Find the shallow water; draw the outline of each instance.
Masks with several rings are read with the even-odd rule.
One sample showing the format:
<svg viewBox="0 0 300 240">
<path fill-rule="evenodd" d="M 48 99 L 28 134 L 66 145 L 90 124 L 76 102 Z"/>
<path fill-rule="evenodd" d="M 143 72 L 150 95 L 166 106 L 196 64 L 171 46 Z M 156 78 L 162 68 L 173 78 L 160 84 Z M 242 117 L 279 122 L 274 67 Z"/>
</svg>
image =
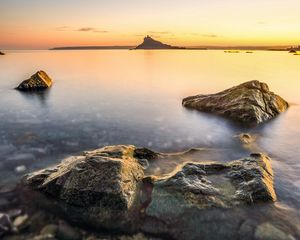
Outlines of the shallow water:
<svg viewBox="0 0 300 240">
<path fill-rule="evenodd" d="M 200 51 L 176 50 L 148 51 L 106 50 L 104 51 L 8 51 L 6 56 L 0 56 L 0 92 L 1 96 L 0 107 L 0 185 L 16 181 L 26 172 L 56 163 L 65 156 L 86 150 L 114 144 L 131 144 L 150 148 L 157 151 L 166 152 L 184 151 L 190 148 L 206 148 L 191 159 L 195 161 L 209 160 L 230 161 L 248 155 L 248 151 L 238 144 L 234 136 L 245 131 L 258 134 L 257 149 L 268 153 L 273 158 L 272 163 L 275 173 L 275 186 L 279 201 L 298 212 L 300 205 L 300 149 L 297 145 L 300 141 L 300 97 L 299 93 L 300 83 L 300 57 L 283 52 L 274 52 L 256 51 L 252 54 L 241 53 L 237 54 L 229 54 L 222 51 Z M 288 111 L 269 123 L 251 130 L 243 129 L 224 119 L 211 115 L 184 109 L 180 104 L 183 97 L 201 93 L 211 93 L 223 90 L 234 85 L 253 79 L 263 81 L 269 84 L 270 89 L 285 98 L 291 105 Z M 54 84 L 50 90 L 40 94 L 25 94 L 12 89 L 22 81 L 40 69 L 44 70 L 54 79 Z M 160 174 L 174 170 L 179 160 L 174 161 L 164 161 L 155 166 Z M 17 174 L 15 168 L 24 164 L 28 170 Z M 180 159 L 182 163 L 192 158 Z"/>
</svg>

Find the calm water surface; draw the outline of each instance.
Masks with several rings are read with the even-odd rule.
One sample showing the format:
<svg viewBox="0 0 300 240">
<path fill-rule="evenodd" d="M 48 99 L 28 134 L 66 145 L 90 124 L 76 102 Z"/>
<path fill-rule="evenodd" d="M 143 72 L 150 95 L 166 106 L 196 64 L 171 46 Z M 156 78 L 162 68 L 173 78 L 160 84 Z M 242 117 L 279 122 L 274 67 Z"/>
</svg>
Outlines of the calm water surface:
<svg viewBox="0 0 300 240">
<path fill-rule="evenodd" d="M 194 147 L 208 149 L 195 160 L 211 160 L 230 161 L 248 155 L 247 150 L 241 148 L 234 137 L 238 133 L 249 131 L 258 135 L 257 149 L 268 153 L 272 158 L 272 163 L 275 173 L 275 181 L 278 200 L 296 211 L 300 208 L 300 93 L 300 57 L 283 52 L 267 52 L 259 51 L 252 53 L 226 54 L 222 51 L 145 51 L 108 50 L 104 51 L 8 51 L 6 56 L 0 56 L 0 157 L 0 185 L 15 181 L 23 175 L 15 171 L 16 166 L 25 165 L 28 172 L 58 162 L 61 158 L 81 151 L 114 144 L 133 144 L 164 152 L 182 151 Z M 242 129 L 225 120 L 215 116 L 187 110 L 181 106 L 181 99 L 187 96 L 202 93 L 213 93 L 252 79 L 263 81 L 269 84 L 270 88 L 291 103 L 289 110 L 273 121 L 254 129 Z M 54 79 L 54 85 L 50 90 L 42 94 L 25 94 L 12 89 L 38 70 L 44 70 Z M 162 168 L 172 170 L 176 164 L 164 162 Z"/>
</svg>

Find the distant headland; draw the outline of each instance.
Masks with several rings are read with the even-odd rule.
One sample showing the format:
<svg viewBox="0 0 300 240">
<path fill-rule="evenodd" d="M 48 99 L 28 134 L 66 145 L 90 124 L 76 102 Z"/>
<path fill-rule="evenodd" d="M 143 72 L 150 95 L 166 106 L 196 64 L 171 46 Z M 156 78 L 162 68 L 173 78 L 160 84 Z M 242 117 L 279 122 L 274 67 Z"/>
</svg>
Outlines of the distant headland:
<svg viewBox="0 0 300 240">
<path fill-rule="evenodd" d="M 67 46 L 63 47 L 55 47 L 48 50 L 103 50 L 120 49 L 130 49 L 134 47 L 132 46 Z"/>
<path fill-rule="evenodd" d="M 200 50 L 251 50 L 274 51 L 285 51 L 296 52 L 300 51 L 300 46 L 295 47 L 283 46 L 196 46 L 186 47 L 174 46 L 167 44 L 163 43 L 152 38 L 151 36 L 147 35 L 144 39 L 142 43 L 136 46 L 73 46 L 55 47 L 48 50 L 112 50 L 117 49 L 130 50 L 134 50 L 145 49 L 143 50 L 167 49 Z"/>
</svg>

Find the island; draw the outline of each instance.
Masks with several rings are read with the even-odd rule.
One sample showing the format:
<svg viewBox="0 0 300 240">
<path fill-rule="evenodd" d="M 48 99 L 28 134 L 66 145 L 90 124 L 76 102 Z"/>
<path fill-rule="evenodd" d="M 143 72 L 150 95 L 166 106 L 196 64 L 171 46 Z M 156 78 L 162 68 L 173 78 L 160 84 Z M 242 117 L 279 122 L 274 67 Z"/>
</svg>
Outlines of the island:
<svg viewBox="0 0 300 240">
<path fill-rule="evenodd" d="M 143 43 L 134 48 L 135 50 L 140 49 L 185 49 L 187 48 L 183 47 L 172 46 L 153 39 L 153 38 L 148 35 L 144 38 L 144 39 Z"/>
</svg>

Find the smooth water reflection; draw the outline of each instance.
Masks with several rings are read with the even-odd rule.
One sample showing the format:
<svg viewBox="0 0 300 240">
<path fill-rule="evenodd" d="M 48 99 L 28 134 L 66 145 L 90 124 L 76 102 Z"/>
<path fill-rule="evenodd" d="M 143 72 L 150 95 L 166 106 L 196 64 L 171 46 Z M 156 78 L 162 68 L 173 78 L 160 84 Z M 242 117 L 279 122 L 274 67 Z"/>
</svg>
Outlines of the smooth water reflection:
<svg viewBox="0 0 300 240">
<path fill-rule="evenodd" d="M 248 80 L 257 79 L 268 83 L 271 89 L 293 104 L 287 112 L 276 119 L 251 131 L 259 135 L 258 145 L 272 157 L 275 173 L 276 189 L 279 200 L 298 210 L 300 206 L 300 149 L 297 145 L 300 141 L 300 131 L 298 127 L 300 123 L 299 93 L 300 83 L 300 58 L 284 52 L 262 52 L 258 51 L 253 54 L 226 54 L 221 51 L 145 51 L 107 50 L 105 51 L 11 51 L 0 59 L 0 92 L 1 96 L 0 107 L 0 151 L 1 155 L 0 174 L 2 184 L 18 179 L 24 172 L 16 173 L 15 168 L 20 165 L 25 165 L 28 171 L 44 167 L 55 163 L 65 156 L 85 150 L 113 144 L 132 144 L 166 152 L 180 151 L 195 147 L 214 149 L 198 157 L 199 160 L 213 160 L 228 161 L 247 155 L 247 151 L 238 145 L 234 136 L 241 132 L 250 131 L 241 128 L 224 119 L 207 114 L 186 110 L 181 105 L 182 98 L 194 94 L 216 92 Z M 41 69 L 45 70 L 54 80 L 54 87 L 44 93 L 26 94 L 13 90 L 18 83 Z M 176 164 L 163 162 L 163 168 L 173 169 Z"/>
</svg>

